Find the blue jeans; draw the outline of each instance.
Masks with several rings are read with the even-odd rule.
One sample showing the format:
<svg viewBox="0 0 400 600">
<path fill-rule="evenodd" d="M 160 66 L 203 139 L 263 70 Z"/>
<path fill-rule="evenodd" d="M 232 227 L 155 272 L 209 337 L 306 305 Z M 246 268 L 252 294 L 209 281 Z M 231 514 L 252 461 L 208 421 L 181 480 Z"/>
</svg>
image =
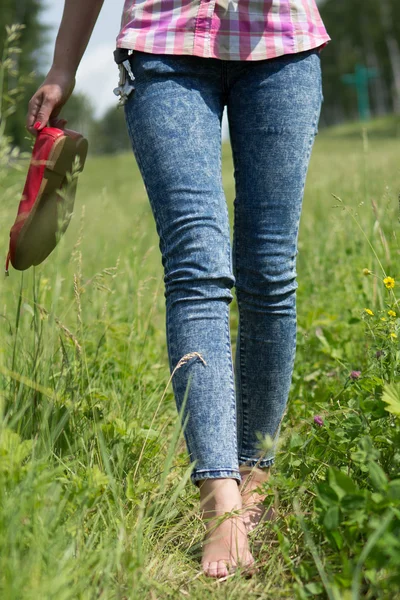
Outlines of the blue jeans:
<svg viewBox="0 0 400 600">
<path fill-rule="evenodd" d="M 165 285 L 167 346 L 171 373 L 185 355 L 192 354 L 175 372 L 172 383 L 178 411 L 182 411 L 185 441 L 193 468 L 190 478 L 194 484 L 209 478 L 233 478 L 240 482 L 239 464 L 267 468 L 274 463 L 276 447 L 289 394 L 295 357 L 297 320 L 296 311 L 296 265 L 298 233 L 307 170 L 319 119 L 322 98 L 320 58 L 317 50 L 259 61 L 231 61 L 185 55 L 152 54 L 134 50 L 130 60 L 136 86 L 125 106 L 125 115 L 133 151 L 146 188 L 159 238 Z M 231 248 L 229 219 L 221 172 L 221 119 L 226 104 L 234 166 L 235 188 L 233 245 Z M 239 324 L 234 367 L 231 347 L 229 306 L 234 285 L 238 304 Z M 270 449 L 260 450 L 259 436 L 271 436 Z"/>
</svg>

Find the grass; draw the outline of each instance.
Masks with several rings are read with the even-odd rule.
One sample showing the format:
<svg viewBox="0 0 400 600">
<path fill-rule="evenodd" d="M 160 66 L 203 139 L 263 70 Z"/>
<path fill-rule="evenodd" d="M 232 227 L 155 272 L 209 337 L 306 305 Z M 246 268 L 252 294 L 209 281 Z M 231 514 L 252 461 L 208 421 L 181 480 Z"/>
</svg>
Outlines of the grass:
<svg viewBox="0 0 400 600">
<path fill-rule="evenodd" d="M 235 576 L 222 583 L 201 576 L 199 559 L 203 530 L 198 513 L 198 492 L 189 481 L 190 469 L 171 386 L 166 347 L 162 265 L 155 226 L 142 180 L 132 154 L 89 159 L 79 181 L 74 218 L 56 250 L 43 264 L 22 274 L 14 271 L 0 285 L 0 596 L 9 600 L 38 600 L 169 598 L 214 599 L 345 598 L 400 598 L 400 459 L 399 388 L 399 307 L 396 303 L 397 288 L 384 285 L 385 276 L 399 280 L 399 138 L 391 134 L 373 135 L 379 127 L 373 122 L 362 133 L 357 125 L 321 132 L 317 138 L 308 176 L 299 238 L 298 273 L 298 336 L 296 360 L 288 410 L 266 503 L 279 506 L 280 518 L 258 534 L 260 575 L 248 581 Z M 6 252 L 9 228 L 14 220 L 24 176 L 23 172 L 1 179 L 4 199 L 0 216 L 1 245 Z M 234 184 L 230 145 L 223 146 L 223 179 L 232 227 Z M 238 317 L 236 299 L 231 305 L 232 347 L 235 351 Z M 394 393 L 391 413 L 383 398 Z M 319 414 L 324 425 L 313 422 Z"/>
</svg>

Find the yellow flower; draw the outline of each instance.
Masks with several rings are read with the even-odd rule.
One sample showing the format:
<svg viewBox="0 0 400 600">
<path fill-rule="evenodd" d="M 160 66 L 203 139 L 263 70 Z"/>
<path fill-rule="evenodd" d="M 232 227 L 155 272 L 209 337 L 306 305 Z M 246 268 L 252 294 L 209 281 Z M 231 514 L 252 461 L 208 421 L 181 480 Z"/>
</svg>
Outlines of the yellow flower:
<svg viewBox="0 0 400 600">
<path fill-rule="evenodd" d="M 366 313 L 370 315 L 374 315 L 373 311 L 367 308 L 364 309 Z"/>
<path fill-rule="evenodd" d="M 368 268 L 364 268 L 363 270 L 363 274 L 366 276 L 371 275 L 372 273 Z"/>
<path fill-rule="evenodd" d="M 382 317 L 381 319 L 382 321 L 386 321 L 388 320 L 384 317 Z"/>
<path fill-rule="evenodd" d="M 390 337 L 394 338 L 392 339 L 397 339 L 397 334 L 392 332 L 391 334 L 390 332 Z"/>
<path fill-rule="evenodd" d="M 391 277 L 388 277 L 384 278 L 383 282 L 388 290 L 394 288 L 395 284 L 395 280 Z"/>
<path fill-rule="evenodd" d="M 392 310 L 389 310 L 388 313 L 389 316 L 396 317 L 396 312 Z"/>
</svg>

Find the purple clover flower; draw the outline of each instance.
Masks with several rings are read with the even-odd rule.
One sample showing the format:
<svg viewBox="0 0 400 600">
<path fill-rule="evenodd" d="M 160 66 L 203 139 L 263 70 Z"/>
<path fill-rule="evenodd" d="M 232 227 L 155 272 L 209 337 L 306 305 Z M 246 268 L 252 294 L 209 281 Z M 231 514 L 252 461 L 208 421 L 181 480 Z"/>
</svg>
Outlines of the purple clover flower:
<svg viewBox="0 0 400 600">
<path fill-rule="evenodd" d="M 357 371 L 353 370 L 350 374 L 350 378 L 353 380 L 355 380 L 359 379 L 361 375 L 361 371 Z"/>
<path fill-rule="evenodd" d="M 323 418 L 321 416 L 317 415 L 315 415 L 314 418 L 314 423 L 319 426 L 323 426 L 324 424 Z"/>
</svg>

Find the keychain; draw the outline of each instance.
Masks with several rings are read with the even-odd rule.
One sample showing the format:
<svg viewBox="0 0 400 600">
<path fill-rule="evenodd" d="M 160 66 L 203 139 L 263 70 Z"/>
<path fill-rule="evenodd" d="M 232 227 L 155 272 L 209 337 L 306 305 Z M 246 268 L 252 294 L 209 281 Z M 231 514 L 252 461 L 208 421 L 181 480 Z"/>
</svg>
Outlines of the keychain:
<svg viewBox="0 0 400 600">
<path fill-rule="evenodd" d="M 133 84 L 135 78 L 131 69 L 131 66 L 128 57 L 134 52 L 131 50 L 117 48 L 114 52 L 114 59 L 118 66 L 119 70 L 119 83 L 118 87 L 114 88 L 113 93 L 119 97 L 118 107 L 124 105 L 127 101 L 130 94 L 136 88 Z M 129 78 L 126 77 L 128 73 Z"/>
</svg>

